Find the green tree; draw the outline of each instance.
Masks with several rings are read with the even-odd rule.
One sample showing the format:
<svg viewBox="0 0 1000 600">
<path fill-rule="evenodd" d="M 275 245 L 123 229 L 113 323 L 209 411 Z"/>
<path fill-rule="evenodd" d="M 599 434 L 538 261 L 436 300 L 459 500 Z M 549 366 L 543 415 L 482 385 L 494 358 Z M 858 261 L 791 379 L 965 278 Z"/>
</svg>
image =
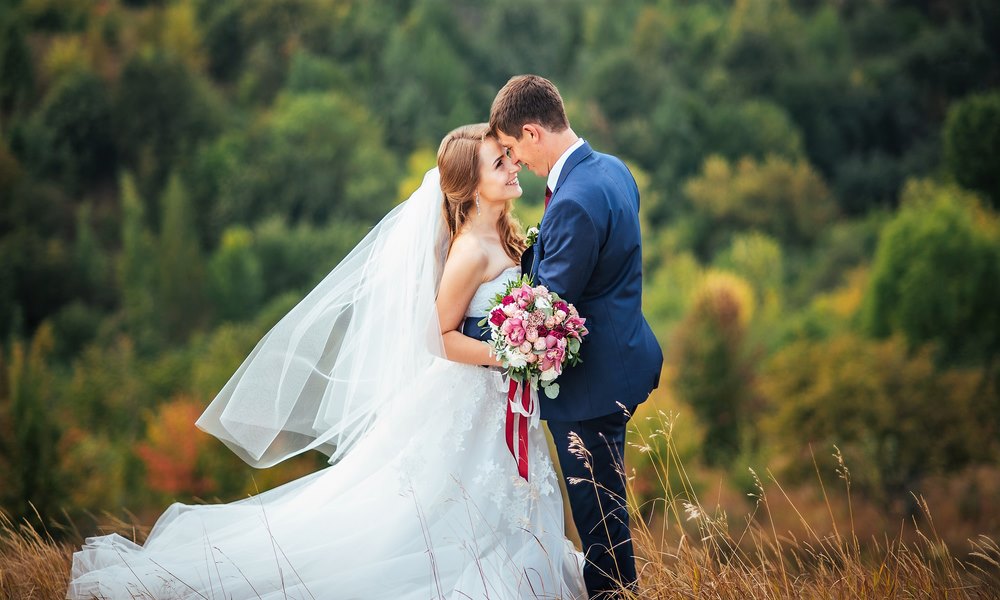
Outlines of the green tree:
<svg viewBox="0 0 1000 600">
<path fill-rule="evenodd" d="M 259 105 L 270 104 L 288 80 L 289 59 L 300 47 L 322 54 L 338 36 L 339 32 L 331 29 L 340 22 L 341 15 L 353 9 L 336 0 L 262 0 L 251 3 L 244 3 L 240 8 L 238 31 L 227 32 L 224 40 L 237 39 L 237 47 L 245 47 L 238 84 L 240 97 L 248 103 Z"/>
<path fill-rule="evenodd" d="M 299 49 L 292 57 L 288 75 L 287 89 L 293 93 L 300 93 L 333 90 L 345 90 L 349 88 L 347 76 L 343 69 L 333 61 L 313 54 L 303 49 Z"/>
<path fill-rule="evenodd" d="M 183 168 L 194 154 L 199 142 L 212 136 L 218 129 L 220 122 L 218 102 L 205 82 L 178 60 L 164 53 L 139 53 L 130 58 L 123 68 L 114 104 L 115 120 L 122 163 L 135 174 L 139 188 L 146 197 L 151 197 L 164 186 L 169 172 Z M 156 218 L 155 206 L 147 206 L 147 213 Z"/>
<path fill-rule="evenodd" d="M 901 332 L 914 347 L 933 341 L 938 343 L 942 358 L 949 361 L 984 361 L 1000 353 L 1000 234 L 1000 224 L 995 216 L 982 208 L 974 197 L 956 187 L 940 185 L 924 180 L 907 184 L 899 213 L 882 229 L 864 305 L 863 322 L 868 332 L 879 337 Z"/>
<path fill-rule="evenodd" d="M 689 180 L 685 186 L 685 193 L 696 211 L 712 219 L 716 228 L 714 244 L 719 242 L 718 238 L 733 230 L 758 229 L 786 244 L 804 245 L 813 242 L 836 215 L 837 209 L 829 189 L 820 177 L 805 160 L 792 161 L 773 155 L 760 162 L 745 157 L 735 165 L 720 157 L 712 156 L 705 161 L 702 174 Z"/>
<path fill-rule="evenodd" d="M 254 231 L 254 252 L 261 267 L 265 301 L 269 301 L 286 292 L 303 292 L 315 286 L 362 238 L 368 230 L 370 224 L 347 221 L 332 222 L 321 230 L 303 223 L 290 228 L 280 218 L 272 218 L 261 223 Z"/>
<path fill-rule="evenodd" d="M 117 265 L 118 287 L 121 291 L 121 303 L 126 330 L 143 354 L 159 346 L 159 332 L 154 295 L 156 275 L 154 241 L 146 223 L 144 202 L 140 196 L 133 178 L 127 171 L 120 178 L 119 194 L 121 199 L 121 239 L 122 249 Z"/>
<path fill-rule="evenodd" d="M 247 43 L 243 29 L 241 16 L 244 4 L 238 0 L 226 0 L 217 2 L 202 2 L 201 16 L 204 23 L 204 33 L 203 42 L 207 55 L 207 68 L 210 75 L 220 82 L 228 83 L 237 79 L 244 60 Z"/>
<path fill-rule="evenodd" d="M 17 108 L 24 108 L 31 96 L 34 80 L 34 72 L 29 48 L 26 41 L 24 26 L 16 11 L 9 8 L 0 8 L 0 114 L 5 114 Z M 1 132 L 6 127 L 0 127 Z"/>
<path fill-rule="evenodd" d="M 19 340 L 13 343 L 3 376 L 0 380 L 0 412 L 7 412 L 12 432 L 4 432 L 7 460 L 11 476 L 0 489 L 1 503 L 12 511 L 14 520 L 26 519 L 36 524 L 47 525 L 47 519 L 55 516 L 59 510 L 62 490 L 58 470 L 57 447 L 61 433 L 55 419 L 56 412 L 54 403 L 57 396 L 49 363 L 49 356 L 55 343 L 49 325 L 42 325 L 27 345 Z M 37 523 L 36 512 L 41 516 L 42 523 Z"/>
<path fill-rule="evenodd" d="M 187 192 L 178 176 L 174 175 L 170 179 L 161 200 L 162 224 L 156 247 L 156 253 L 158 269 L 156 309 L 165 337 L 173 341 L 184 341 L 189 333 L 205 323 L 207 312 L 205 297 L 205 271 L 198 239 L 193 223 L 194 217 Z"/>
<path fill-rule="evenodd" d="M 464 59 L 468 54 L 459 35 L 463 28 L 455 22 L 455 16 L 441 0 L 419 0 L 401 24 L 389 35 L 382 57 L 383 78 L 379 104 L 387 116 L 387 138 L 393 147 L 408 151 L 420 144 L 435 145 L 445 133 L 459 124 L 485 120 L 485 110 L 480 107 L 489 106 L 490 96 L 478 97 L 473 95 L 476 80 L 469 63 Z"/>
<path fill-rule="evenodd" d="M 73 250 L 72 254 L 76 263 L 75 268 L 78 282 L 76 286 L 78 297 L 96 306 L 111 307 L 114 303 L 116 294 L 113 288 L 108 258 L 92 225 L 93 211 L 91 203 L 82 203 L 77 210 L 77 214 Z"/>
<path fill-rule="evenodd" d="M 270 117 L 244 139 L 220 140 L 219 144 L 233 144 L 232 152 L 241 160 L 223 163 L 233 170 L 217 174 L 221 181 L 216 222 L 222 225 L 238 223 L 251 224 L 276 214 L 295 222 L 323 223 L 332 218 L 373 220 L 381 217 L 395 203 L 398 168 L 395 158 L 383 146 L 381 129 L 368 110 L 345 97 L 334 93 L 313 93 L 299 96 L 282 96 Z"/>
<path fill-rule="evenodd" d="M 253 250 L 253 233 L 244 227 L 233 227 L 224 232 L 220 246 L 208 263 L 209 289 L 217 317 L 221 319 L 238 321 L 245 320 L 256 314 L 263 299 L 264 281 L 259 260 Z"/>
<path fill-rule="evenodd" d="M 819 451 L 837 445 L 843 452 L 857 489 L 902 513 L 914 510 L 908 492 L 917 490 L 921 478 L 927 474 L 950 472 L 972 463 L 992 460 L 996 455 L 996 389 L 980 387 L 981 374 L 974 370 L 950 370 L 939 373 L 926 347 L 911 354 L 902 340 L 895 338 L 874 342 L 852 334 L 845 334 L 820 343 L 795 342 L 778 353 L 767 364 L 760 377 L 760 387 L 771 409 L 766 426 L 783 456 L 787 456 L 791 476 L 814 477 L 809 447 Z"/>
<path fill-rule="evenodd" d="M 29 335 L 48 317 L 55 313 L 74 298 L 75 267 L 72 255 L 70 237 L 73 230 L 73 217 L 69 199 L 55 186 L 35 182 L 26 177 L 19 179 L 13 188 L 13 193 L 0 201 L 0 308 L 6 309 L 0 315 L 0 332 Z"/>
<path fill-rule="evenodd" d="M 764 100 L 750 100 L 733 105 L 724 104 L 711 108 L 707 124 L 706 145 L 708 151 L 734 161 L 746 156 L 762 161 L 771 154 L 790 160 L 794 160 L 803 156 L 802 136 L 797 127 L 785 110 L 775 103 Z"/>
<path fill-rule="evenodd" d="M 754 302 L 757 307 L 754 327 L 751 327 L 754 339 L 777 342 L 778 326 L 784 318 L 784 303 L 785 271 L 783 254 L 780 244 L 774 239 L 757 231 L 746 234 L 738 234 L 733 237 L 731 245 L 716 256 L 713 262 L 716 267 L 739 276 L 751 284 L 754 294 Z"/>
<path fill-rule="evenodd" d="M 949 109 L 943 133 L 945 158 L 949 169 L 957 182 L 964 186 L 981 192 L 989 198 L 995 207 L 1000 207 L 1000 174 L 997 167 L 1000 162 L 1000 93 L 994 93 L 972 95 L 952 105 Z"/>
<path fill-rule="evenodd" d="M 709 273 L 698 289 L 689 312 L 674 333 L 671 358 L 677 373 L 675 388 L 679 397 L 691 406 L 706 428 L 701 452 L 708 465 L 726 465 L 745 448 L 744 436 L 750 433 L 746 426 L 753 412 L 753 373 L 746 336 L 754 308 L 753 293 L 749 285 L 740 278 L 724 273 Z"/>
<path fill-rule="evenodd" d="M 89 71 L 74 71 L 59 80 L 46 96 L 30 127 L 28 165 L 42 178 L 51 177 L 60 182 L 72 193 L 78 193 L 87 186 L 104 180 L 115 172 L 117 158 L 111 100 L 104 82 Z"/>
</svg>

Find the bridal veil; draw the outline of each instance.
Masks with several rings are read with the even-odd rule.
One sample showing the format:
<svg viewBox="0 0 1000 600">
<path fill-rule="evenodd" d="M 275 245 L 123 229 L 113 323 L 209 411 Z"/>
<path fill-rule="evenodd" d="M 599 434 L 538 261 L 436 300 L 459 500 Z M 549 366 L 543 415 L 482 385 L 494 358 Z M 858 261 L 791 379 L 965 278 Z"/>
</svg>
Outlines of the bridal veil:
<svg viewBox="0 0 1000 600">
<path fill-rule="evenodd" d="M 197 426 L 226 443 L 236 454 L 255 467 L 268 467 L 311 448 L 329 454 L 331 464 L 342 459 L 381 415 L 393 410 L 395 399 L 404 396 L 409 384 L 443 352 L 435 303 L 436 292 L 449 240 L 442 216 L 442 200 L 437 169 L 431 169 L 411 197 L 396 207 L 298 304 L 265 335 L 198 420 Z"/>
</svg>

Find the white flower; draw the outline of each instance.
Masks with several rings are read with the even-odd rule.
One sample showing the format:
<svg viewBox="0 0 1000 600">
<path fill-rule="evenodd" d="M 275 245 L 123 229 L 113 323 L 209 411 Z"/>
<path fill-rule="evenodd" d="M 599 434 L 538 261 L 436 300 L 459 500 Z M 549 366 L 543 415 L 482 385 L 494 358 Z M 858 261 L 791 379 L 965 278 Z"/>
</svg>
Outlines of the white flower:
<svg viewBox="0 0 1000 600">
<path fill-rule="evenodd" d="M 549 369 L 542 371 L 540 375 L 540 380 L 545 381 L 551 381 L 557 378 L 558 374 L 554 367 Z"/>
<path fill-rule="evenodd" d="M 515 368 L 521 368 L 527 365 L 527 362 L 523 354 L 515 350 L 516 351 L 510 351 L 505 354 L 509 367 Z"/>
<path fill-rule="evenodd" d="M 527 232 L 527 236 L 531 237 L 532 236 L 538 237 L 537 236 L 539 232 L 539 231 L 538 227 L 534 226 L 528 228 Z"/>
<path fill-rule="evenodd" d="M 536 309 L 547 309 L 552 307 L 551 303 L 547 297 L 539 295 L 536 295 L 534 303 Z"/>
</svg>

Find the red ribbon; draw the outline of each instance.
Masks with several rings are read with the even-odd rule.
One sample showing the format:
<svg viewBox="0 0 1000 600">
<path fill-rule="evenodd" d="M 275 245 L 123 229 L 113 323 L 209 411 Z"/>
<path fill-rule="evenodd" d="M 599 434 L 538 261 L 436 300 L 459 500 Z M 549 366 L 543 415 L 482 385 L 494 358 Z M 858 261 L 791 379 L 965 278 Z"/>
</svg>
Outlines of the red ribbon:
<svg viewBox="0 0 1000 600">
<path fill-rule="evenodd" d="M 529 418 L 513 411 L 512 404 L 517 396 L 518 387 L 521 386 L 521 404 L 526 414 L 531 414 L 532 410 L 531 403 L 531 389 L 530 384 L 520 384 L 512 378 L 509 382 L 509 386 L 507 398 L 506 421 L 505 426 L 507 446 L 517 464 L 519 475 L 528 482 L 528 432 Z M 515 429 L 517 433 L 516 447 L 515 451 Z"/>
</svg>

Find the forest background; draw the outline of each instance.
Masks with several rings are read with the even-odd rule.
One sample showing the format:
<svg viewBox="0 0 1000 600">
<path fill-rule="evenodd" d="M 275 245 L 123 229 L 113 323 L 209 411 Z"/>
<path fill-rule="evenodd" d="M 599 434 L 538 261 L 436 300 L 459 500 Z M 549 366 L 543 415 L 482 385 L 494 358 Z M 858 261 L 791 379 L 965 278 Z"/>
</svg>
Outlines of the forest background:
<svg viewBox="0 0 1000 600">
<path fill-rule="evenodd" d="M 944 540 L 961 550 L 975 534 L 1000 534 L 1000 184 L 1000 5 L 986 0 L 708 0 L 512 0 L 501 2 L 422 0 L 2 0 L 0 18 L 0 509 L 15 521 L 72 523 L 84 533 L 125 510 L 147 525 L 173 500 L 236 499 L 319 468 L 323 457 L 308 455 L 264 471 L 254 471 L 192 424 L 261 336 L 340 260 L 378 219 L 416 188 L 443 134 L 459 124 L 486 120 L 494 93 L 513 74 L 534 71 L 561 87 L 574 128 L 597 149 L 626 159 L 642 190 L 645 311 L 667 356 L 662 384 L 632 423 L 641 432 L 651 415 L 670 414 L 676 446 L 701 503 L 740 514 L 753 508 L 756 471 L 780 478 L 804 512 L 826 511 L 816 477 L 835 479 L 841 456 L 851 471 L 855 526 L 861 537 L 896 531 L 918 515 L 916 497 L 927 497 Z M 648 446 L 631 454 L 637 503 L 659 497 L 668 483 L 654 473 Z M 516 208 L 525 226 L 538 222 L 543 182 L 523 172 L 525 195 Z M 844 493 L 830 489 L 834 509 L 848 510 Z"/>
</svg>

